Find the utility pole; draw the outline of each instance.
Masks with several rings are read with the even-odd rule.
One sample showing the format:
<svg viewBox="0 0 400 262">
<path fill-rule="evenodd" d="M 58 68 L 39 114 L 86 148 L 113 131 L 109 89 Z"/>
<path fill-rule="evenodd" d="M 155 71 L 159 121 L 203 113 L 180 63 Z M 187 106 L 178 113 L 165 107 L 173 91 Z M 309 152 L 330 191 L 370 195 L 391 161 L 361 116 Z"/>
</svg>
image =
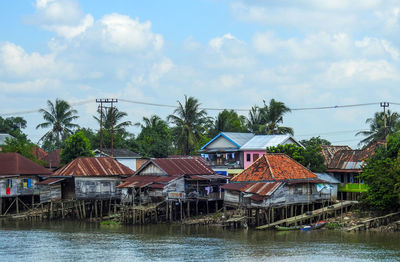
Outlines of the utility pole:
<svg viewBox="0 0 400 262">
<path fill-rule="evenodd" d="M 386 139 L 387 133 L 387 120 L 386 111 L 386 107 L 389 107 L 390 103 L 389 105 L 389 102 L 382 102 L 381 101 L 380 106 L 383 107 L 384 113 L 384 134 Z"/>
<path fill-rule="evenodd" d="M 114 154 L 113 145 L 113 134 L 114 130 L 113 127 L 114 123 L 113 114 L 114 114 L 113 109 L 113 104 L 118 102 L 118 99 L 96 99 L 96 103 L 100 103 L 100 151 L 102 155 L 103 151 L 102 153 L 103 141 L 103 135 L 102 131 L 103 123 L 103 108 L 110 108 L 111 118 L 111 156 L 112 158 Z M 105 104 L 111 104 L 111 107 L 106 107 L 102 105 Z"/>
</svg>

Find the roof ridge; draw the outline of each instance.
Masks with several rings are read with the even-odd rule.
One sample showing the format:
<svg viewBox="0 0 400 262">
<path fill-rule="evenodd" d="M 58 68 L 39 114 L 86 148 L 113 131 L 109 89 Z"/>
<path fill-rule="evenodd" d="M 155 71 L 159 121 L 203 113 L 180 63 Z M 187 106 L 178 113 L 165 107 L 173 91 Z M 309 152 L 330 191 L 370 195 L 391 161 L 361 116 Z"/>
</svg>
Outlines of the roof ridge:
<svg viewBox="0 0 400 262">
<path fill-rule="evenodd" d="M 274 173 L 273 172 L 270 164 L 268 160 L 267 154 L 264 155 L 264 156 L 266 160 L 268 167 L 269 170 L 271 174 L 271 177 L 275 182 L 276 180 L 274 176 Z"/>
</svg>

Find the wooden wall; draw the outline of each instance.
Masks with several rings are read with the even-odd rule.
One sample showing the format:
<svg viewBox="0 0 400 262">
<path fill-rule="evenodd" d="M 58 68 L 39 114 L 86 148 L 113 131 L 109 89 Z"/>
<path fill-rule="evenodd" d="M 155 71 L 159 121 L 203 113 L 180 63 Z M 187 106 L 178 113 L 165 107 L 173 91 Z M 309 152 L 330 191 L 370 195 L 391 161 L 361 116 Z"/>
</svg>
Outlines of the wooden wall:
<svg viewBox="0 0 400 262">
<path fill-rule="evenodd" d="M 119 177 L 75 177 L 75 195 L 76 199 L 113 199 L 120 198 L 120 189 L 117 189 L 116 186 L 119 185 L 120 179 Z"/>
<path fill-rule="evenodd" d="M 11 197 L 27 195 L 39 195 L 39 191 L 37 185 L 36 187 L 36 183 L 40 180 L 35 176 L 17 176 L 19 177 L 0 178 L 0 197 Z M 30 187 L 27 186 L 29 185 L 24 186 L 24 179 L 30 179 Z M 7 188 L 9 183 L 11 183 L 10 191 L 8 195 L 7 193 Z"/>
<path fill-rule="evenodd" d="M 49 185 L 41 185 L 39 186 L 40 192 L 40 201 L 41 203 L 50 201 L 54 201 L 61 200 L 62 198 L 62 196 L 61 183 L 55 183 L 57 184 Z"/>
</svg>

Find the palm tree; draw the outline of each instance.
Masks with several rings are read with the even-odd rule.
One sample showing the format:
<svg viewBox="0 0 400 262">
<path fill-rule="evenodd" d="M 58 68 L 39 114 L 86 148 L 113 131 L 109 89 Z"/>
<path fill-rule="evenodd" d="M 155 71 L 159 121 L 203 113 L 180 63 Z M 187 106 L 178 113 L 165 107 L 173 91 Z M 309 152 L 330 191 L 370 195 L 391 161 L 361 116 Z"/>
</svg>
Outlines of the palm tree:
<svg viewBox="0 0 400 262">
<path fill-rule="evenodd" d="M 104 129 L 109 130 L 113 129 L 115 133 L 121 132 L 125 132 L 127 127 L 131 126 L 133 122 L 129 121 L 122 121 L 122 117 L 123 118 L 129 115 L 125 112 L 120 111 L 115 107 L 110 107 L 106 108 L 103 108 L 103 111 L 99 108 L 97 112 L 102 118 L 102 124 Z M 96 116 L 93 117 L 100 123 L 100 118 Z"/>
<path fill-rule="evenodd" d="M 289 127 L 287 127 L 279 126 L 280 123 L 283 123 L 283 115 L 287 113 L 291 112 L 290 108 L 286 107 L 284 103 L 282 102 L 275 101 L 274 99 L 271 99 L 269 105 L 266 105 L 264 102 L 264 107 L 260 109 L 266 123 L 266 127 L 264 131 L 265 133 L 270 134 L 288 134 L 293 135 L 294 133 L 293 129 Z"/>
<path fill-rule="evenodd" d="M 214 137 L 216 135 L 221 132 L 246 132 L 247 130 L 245 123 L 246 123 L 246 119 L 243 115 L 239 115 L 233 110 L 229 110 L 229 111 L 225 109 L 221 112 L 220 112 L 216 118 L 214 123 L 210 130 L 209 135 L 210 137 Z"/>
<path fill-rule="evenodd" d="M 249 117 L 248 117 L 246 122 L 248 130 L 253 133 L 257 134 L 261 134 L 262 132 L 262 128 L 265 123 L 259 107 L 255 105 L 256 106 L 253 106 L 249 112 Z"/>
<path fill-rule="evenodd" d="M 108 107 L 101 110 L 100 107 L 97 111 L 100 116 L 101 117 L 93 116 L 98 122 L 102 124 L 102 130 L 103 142 L 105 147 L 111 147 L 111 134 L 113 134 L 113 140 L 114 146 L 119 147 L 124 147 L 123 142 L 130 134 L 126 130 L 126 128 L 132 125 L 132 121 L 122 121 L 122 119 L 128 115 L 126 112 L 119 111 L 116 107 Z"/>
<path fill-rule="evenodd" d="M 41 109 L 38 111 L 43 114 L 44 122 L 36 126 L 36 129 L 41 128 L 52 128 L 39 140 L 44 141 L 46 140 L 59 147 L 66 138 L 73 133 L 72 129 L 80 127 L 76 124 L 71 123 L 78 118 L 77 111 L 73 109 L 66 101 L 58 99 L 57 98 L 54 105 L 49 99 L 47 102 L 47 110 Z"/>
<path fill-rule="evenodd" d="M 369 118 L 366 120 L 366 124 L 369 124 L 370 131 L 361 131 L 355 134 L 357 135 L 363 135 L 367 137 L 360 141 L 359 145 L 363 144 L 367 145 L 374 142 L 386 139 L 386 136 L 394 133 L 400 131 L 400 115 L 396 112 L 392 113 L 389 109 L 386 114 L 386 130 L 384 125 L 385 117 L 385 112 L 376 112 L 373 118 Z"/>
<path fill-rule="evenodd" d="M 185 101 L 183 105 L 179 100 L 178 103 L 178 107 L 174 110 L 173 114 L 169 115 L 167 119 L 176 126 L 172 128 L 172 133 L 175 140 L 176 145 L 181 154 L 189 155 L 194 152 L 197 144 L 205 132 L 211 121 L 207 114 L 205 110 L 200 110 L 198 100 L 192 97 L 187 97 L 185 94 Z"/>
<path fill-rule="evenodd" d="M 291 111 L 283 102 L 279 102 L 273 99 L 271 99 L 268 105 L 264 103 L 264 107 L 253 106 L 249 113 L 249 117 L 247 120 L 247 126 L 250 131 L 256 134 L 289 134 L 293 135 L 294 133 L 293 128 L 280 126 L 281 123 L 283 123 L 283 115 Z"/>
</svg>

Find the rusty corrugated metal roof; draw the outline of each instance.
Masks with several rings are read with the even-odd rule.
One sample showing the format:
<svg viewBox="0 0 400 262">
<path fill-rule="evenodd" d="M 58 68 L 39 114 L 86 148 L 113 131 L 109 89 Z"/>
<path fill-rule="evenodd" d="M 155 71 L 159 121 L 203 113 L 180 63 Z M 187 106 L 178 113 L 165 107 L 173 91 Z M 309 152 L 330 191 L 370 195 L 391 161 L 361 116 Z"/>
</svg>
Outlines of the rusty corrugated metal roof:
<svg viewBox="0 0 400 262">
<path fill-rule="evenodd" d="M 116 187 L 118 188 L 122 188 L 133 187 L 137 188 L 144 187 L 150 185 L 157 184 L 165 186 L 167 184 L 173 180 L 183 176 L 161 176 L 141 175 L 135 175 L 126 179 L 124 183 Z"/>
<path fill-rule="evenodd" d="M 54 176 L 129 176 L 134 174 L 134 171 L 110 157 L 81 157 L 72 161 L 52 174 Z"/>
<path fill-rule="evenodd" d="M 251 194 L 255 194 L 261 196 L 268 196 L 272 195 L 279 186 L 283 184 L 283 182 L 258 182 L 256 183 L 235 183 L 227 184 L 220 187 L 224 189 L 229 190 L 238 191 Z"/>
<path fill-rule="evenodd" d="M 336 152 L 344 150 L 352 150 L 349 146 L 335 145 L 325 145 L 321 146 L 321 152 L 324 158 L 325 165 L 328 166 L 331 162 Z"/>
<path fill-rule="evenodd" d="M 17 153 L 0 153 L 0 176 L 15 175 L 44 175 L 51 174 L 51 171 L 47 169 Z"/>
<path fill-rule="evenodd" d="M 152 159 L 142 167 L 146 166 L 151 163 L 153 163 L 164 171 L 167 175 L 171 176 L 182 175 L 212 175 L 216 173 L 206 164 L 202 158 L 193 158 L 187 157 L 189 158 L 162 158 Z M 137 172 L 140 173 L 140 171 Z"/>
<path fill-rule="evenodd" d="M 40 160 L 44 160 L 44 158 L 49 154 L 41 148 L 37 146 L 35 146 L 32 148 L 33 154 L 34 155 L 36 159 Z"/>
<path fill-rule="evenodd" d="M 57 149 L 49 153 L 48 154 L 44 159 L 47 163 L 47 167 L 54 168 L 60 167 L 61 163 L 61 157 L 60 159 L 61 149 Z"/>
<path fill-rule="evenodd" d="M 281 181 L 295 179 L 314 179 L 318 177 L 315 174 L 299 163 L 288 156 L 284 154 L 279 153 L 277 154 L 266 154 L 261 157 L 241 173 L 231 179 L 232 182 L 254 182 Z"/>
</svg>

